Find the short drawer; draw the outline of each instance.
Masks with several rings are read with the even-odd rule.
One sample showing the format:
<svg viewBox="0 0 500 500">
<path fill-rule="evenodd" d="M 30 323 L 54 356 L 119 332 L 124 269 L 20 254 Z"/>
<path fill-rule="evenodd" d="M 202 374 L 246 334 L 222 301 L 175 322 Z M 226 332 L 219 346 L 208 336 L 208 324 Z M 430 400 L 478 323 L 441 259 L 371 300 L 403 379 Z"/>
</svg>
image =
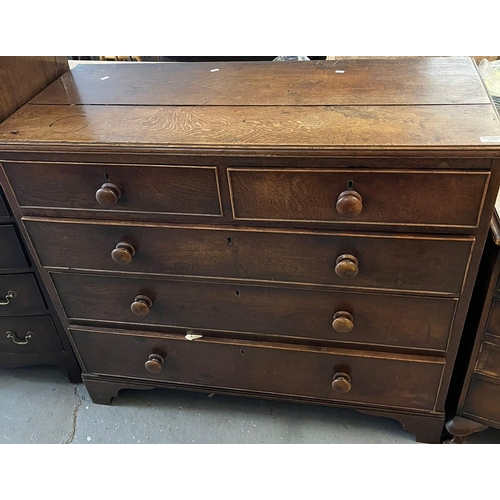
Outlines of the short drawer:
<svg viewBox="0 0 500 500">
<path fill-rule="evenodd" d="M 0 227 L 0 241 L 2 246 L 0 253 L 0 270 L 13 269 L 20 269 L 28 267 L 28 263 L 19 237 L 13 225 L 4 225 Z"/>
<path fill-rule="evenodd" d="M 264 230 L 198 227 L 151 224 L 147 226 L 106 223 L 89 224 L 66 221 L 52 222 L 27 218 L 25 223 L 43 265 L 49 267 L 190 276 L 216 277 L 236 279 L 319 284 L 343 287 L 437 292 L 458 295 L 461 290 L 473 238 L 453 238 L 349 234 L 326 232 Z M 345 271 L 354 269 L 351 255 L 357 263 L 358 275 L 347 277 Z M 112 253 L 119 263 L 113 261 Z"/>
<path fill-rule="evenodd" d="M 84 364 L 87 373 L 121 376 L 156 381 L 162 381 L 206 388 L 222 388 L 288 396 L 297 396 L 319 400 L 430 410 L 434 408 L 444 361 L 438 358 L 400 357 L 388 354 L 376 354 L 359 351 L 291 347 L 285 345 L 221 340 L 204 338 L 192 341 L 175 336 L 112 331 L 100 332 L 90 329 L 72 328 L 71 333 Z M 152 355 L 161 356 L 165 362 L 160 366 L 160 361 L 152 361 L 153 369 L 162 368 L 158 373 L 152 373 L 144 366 Z M 335 390 L 331 385 L 335 379 Z"/>
<path fill-rule="evenodd" d="M 27 274 L 0 275 L 0 316 L 20 315 L 29 314 L 43 313 L 47 308 L 38 285 L 34 274 Z"/>
<path fill-rule="evenodd" d="M 487 332 L 496 335 L 500 336 L 500 298 L 495 298 L 492 302 L 488 321 L 486 329 Z"/>
<path fill-rule="evenodd" d="M 476 378 L 473 377 L 469 389 L 463 412 L 466 414 L 495 422 L 500 423 L 500 385 Z"/>
<path fill-rule="evenodd" d="M 10 216 L 9 212 L 7 208 L 6 202 L 4 198 L 4 195 L 1 188 L 0 189 L 0 218 L 6 218 Z"/>
<path fill-rule="evenodd" d="M 490 342 L 484 341 L 481 344 L 475 368 L 476 372 L 489 376 L 500 378 L 500 346 Z"/>
<path fill-rule="evenodd" d="M 159 325 L 178 328 L 251 333 L 296 338 L 445 350 L 457 300 L 439 298 L 435 299 L 403 296 L 290 289 L 232 284 L 221 284 L 135 278 L 103 277 L 87 275 L 52 273 L 52 278 L 70 321 L 80 320 Z M 151 300 L 148 316 L 136 316 L 130 308 L 137 295 L 144 295 Z"/>
<path fill-rule="evenodd" d="M 413 226 L 460 227 L 476 227 L 489 175 L 483 172 L 451 172 L 387 171 L 370 171 L 358 169 L 331 170 L 279 169 L 235 169 L 228 169 L 234 218 L 242 220 L 299 221 L 330 223 L 369 224 L 388 224 Z M 360 195 L 359 200 L 353 195 L 353 191 Z"/>
<path fill-rule="evenodd" d="M 61 352 L 63 349 L 54 325 L 50 316 L 32 316 L 30 317 L 4 317 L 0 318 L 0 353 L 24 353 L 26 354 Z"/>
<path fill-rule="evenodd" d="M 128 212 L 216 216 L 221 216 L 221 210 L 216 167 L 143 166 L 139 165 L 55 164 L 16 163 L 5 162 L 3 165 L 12 186 L 20 207 L 31 207 L 118 212 Z M 100 199 L 107 204 L 101 205 L 96 198 L 96 194 L 101 188 Z"/>
</svg>

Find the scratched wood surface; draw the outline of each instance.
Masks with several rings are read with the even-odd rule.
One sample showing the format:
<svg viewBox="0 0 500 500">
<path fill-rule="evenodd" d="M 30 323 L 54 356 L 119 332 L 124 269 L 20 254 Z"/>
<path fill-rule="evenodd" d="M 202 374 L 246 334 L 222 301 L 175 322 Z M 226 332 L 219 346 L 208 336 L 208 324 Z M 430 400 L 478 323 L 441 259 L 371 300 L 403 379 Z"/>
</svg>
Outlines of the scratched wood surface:
<svg viewBox="0 0 500 500">
<path fill-rule="evenodd" d="M 347 105 L 402 104 L 446 104 L 461 103 L 490 104 L 472 60 L 464 57 L 423 58 L 395 60 L 274 62 L 195 63 L 79 65 L 47 89 L 32 101 L 37 104 L 176 105 Z"/>
<path fill-rule="evenodd" d="M 247 106 L 167 106 L 87 106 L 27 105 L 0 125 L 0 148 L 54 144 L 79 145 L 104 145 L 108 148 L 119 145 L 205 147 L 234 147 L 309 148 L 371 149 L 418 148 L 474 148 L 484 150 L 500 150 L 500 144 L 484 144 L 480 138 L 486 136 L 500 136 L 500 124 L 492 105 L 352 106 L 281 106 L 277 107 Z"/>
</svg>

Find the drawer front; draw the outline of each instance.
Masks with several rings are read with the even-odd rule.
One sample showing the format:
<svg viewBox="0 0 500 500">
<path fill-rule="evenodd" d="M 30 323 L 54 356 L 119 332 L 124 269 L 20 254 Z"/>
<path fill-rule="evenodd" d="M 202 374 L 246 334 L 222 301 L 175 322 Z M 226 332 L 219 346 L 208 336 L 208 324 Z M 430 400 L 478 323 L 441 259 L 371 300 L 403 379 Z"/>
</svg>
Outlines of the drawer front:
<svg viewBox="0 0 500 500">
<path fill-rule="evenodd" d="M 472 378 L 467 397 L 463 413 L 500 423 L 500 385 L 481 380 L 476 378 Z"/>
<path fill-rule="evenodd" d="M 234 218 L 245 220 L 294 221 L 326 222 L 355 224 L 360 223 L 406 225 L 476 227 L 483 198 L 489 177 L 489 173 L 417 172 L 389 171 L 342 170 L 228 169 Z M 340 195 L 347 190 L 349 185 L 362 199 L 357 201 L 349 194 Z M 351 216 L 360 210 L 359 215 Z"/>
<path fill-rule="evenodd" d="M 5 162 L 4 166 L 20 206 L 25 207 L 40 207 L 85 210 L 102 210 L 112 212 L 136 212 L 169 214 L 221 216 L 221 210 L 216 167 L 183 167 L 124 165 L 58 164 L 14 163 Z M 96 193 L 104 183 L 111 183 L 118 187 L 121 195 L 114 206 L 109 207 L 100 205 L 96 199 Z M 107 190 L 109 186 L 102 195 L 105 200 L 113 204 L 114 199 Z"/>
<path fill-rule="evenodd" d="M 27 219 L 26 226 L 44 266 L 53 267 L 174 275 L 215 277 L 270 281 L 320 284 L 344 287 L 438 292 L 458 295 L 461 290 L 473 238 L 438 238 L 297 232 L 195 228 L 161 225 L 132 225 L 47 222 Z M 121 242 L 132 246 L 134 255 L 126 265 L 115 263 L 110 255 Z M 358 260 L 358 276 L 348 278 L 340 277 L 335 273 L 345 271 L 343 255 L 352 255 Z"/>
<path fill-rule="evenodd" d="M 0 270 L 11 269 L 20 269 L 28 267 L 28 263 L 20 240 L 14 226 L 10 225 L 0 226 L 0 240 L 2 247 L 0 253 Z"/>
<path fill-rule="evenodd" d="M 40 354 L 45 353 L 61 352 L 63 349 L 52 320 L 50 316 L 34 316 L 30 317 L 4 317 L 0 318 L 0 352 L 5 353 L 19 353 L 32 354 L 36 353 Z"/>
<path fill-rule="evenodd" d="M 0 275 L 0 316 L 20 315 L 29 314 L 43 313 L 47 308 L 38 285 L 34 274 L 16 274 L 14 275 Z"/>
<path fill-rule="evenodd" d="M 184 281 L 154 280 L 53 273 L 52 277 L 70 321 L 77 319 L 126 323 L 140 323 L 190 329 L 242 332 L 300 338 L 445 350 L 456 303 L 454 299 L 434 299 L 372 294 L 300 290 L 230 284 L 196 283 Z M 137 295 L 145 295 L 152 300 L 149 315 L 140 318 L 130 310 Z"/>
<path fill-rule="evenodd" d="M 431 410 L 434 406 L 443 365 L 433 358 L 418 358 L 418 363 L 407 357 L 396 358 L 386 355 L 378 357 L 361 352 L 326 349 L 319 351 L 301 349 L 277 344 L 263 344 L 233 341 L 223 342 L 216 339 L 190 341 L 174 336 L 149 335 L 125 332 L 117 333 L 113 332 L 105 333 L 82 329 L 70 329 L 88 373 L 112 375 L 178 383 L 214 388 L 225 388 L 326 400 Z M 336 392 L 332 387 L 333 375 L 346 372 L 351 378 L 351 390 L 344 393 Z M 151 373 L 144 366 L 151 354 L 161 355 L 165 361 L 159 373 Z"/>
<path fill-rule="evenodd" d="M 493 299 L 489 317 L 486 329 L 487 332 L 496 335 L 500 336 L 500 299 Z"/>
<path fill-rule="evenodd" d="M 9 217 L 9 212 L 7 208 L 6 202 L 1 187 L 0 189 L 0 218 L 4 218 Z"/>
<path fill-rule="evenodd" d="M 494 377 L 500 378 L 500 346 L 492 343 L 483 341 L 481 344 L 475 368 L 475 371 L 482 374 Z"/>
</svg>

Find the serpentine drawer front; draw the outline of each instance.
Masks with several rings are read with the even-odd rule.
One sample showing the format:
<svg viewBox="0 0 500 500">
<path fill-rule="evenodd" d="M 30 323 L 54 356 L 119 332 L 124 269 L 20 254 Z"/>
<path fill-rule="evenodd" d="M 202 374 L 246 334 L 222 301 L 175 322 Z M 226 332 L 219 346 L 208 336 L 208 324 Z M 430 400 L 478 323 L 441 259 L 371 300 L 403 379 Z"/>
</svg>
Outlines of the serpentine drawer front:
<svg viewBox="0 0 500 500">
<path fill-rule="evenodd" d="M 88 392 L 95 403 L 109 404 L 121 388 L 173 387 L 339 406 L 397 419 L 421 441 L 439 442 L 443 430 L 446 400 L 467 312 L 500 181 L 500 121 L 471 58 L 451 57 L 386 60 L 261 63 L 218 63 L 214 73 L 212 64 L 79 65 L 0 125 L 0 163 L 11 192 L 12 208 L 35 255 L 35 262 L 76 347 Z"/>
</svg>

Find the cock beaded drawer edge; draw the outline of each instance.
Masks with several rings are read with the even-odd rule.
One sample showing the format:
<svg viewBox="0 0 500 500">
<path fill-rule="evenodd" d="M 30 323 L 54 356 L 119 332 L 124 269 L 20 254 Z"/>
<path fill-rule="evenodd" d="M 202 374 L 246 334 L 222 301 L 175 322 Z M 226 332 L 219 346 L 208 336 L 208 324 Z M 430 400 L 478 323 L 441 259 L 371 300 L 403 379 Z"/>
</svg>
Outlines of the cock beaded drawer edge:
<svg viewBox="0 0 500 500">
<path fill-rule="evenodd" d="M 263 63 L 129 64 L 76 66 L 0 125 L 0 157 L 7 195 L 81 363 L 84 381 L 94 402 L 108 404 L 121 388 L 169 387 L 340 406 L 399 420 L 420 441 L 439 442 L 444 421 L 446 398 L 466 315 L 499 184 L 500 123 L 471 58 L 461 57 Z"/>
</svg>

